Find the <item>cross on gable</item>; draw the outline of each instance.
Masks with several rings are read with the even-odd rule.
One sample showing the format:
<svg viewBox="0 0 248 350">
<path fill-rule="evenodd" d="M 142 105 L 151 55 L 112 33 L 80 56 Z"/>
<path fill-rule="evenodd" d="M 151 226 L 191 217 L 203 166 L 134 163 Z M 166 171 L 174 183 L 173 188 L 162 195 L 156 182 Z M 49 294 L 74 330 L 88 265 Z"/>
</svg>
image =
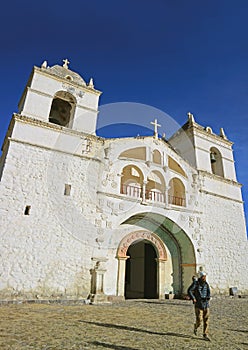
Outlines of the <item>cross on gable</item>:
<svg viewBox="0 0 248 350">
<path fill-rule="evenodd" d="M 63 62 L 64 62 L 63 67 L 64 68 L 68 69 L 68 64 L 70 63 L 68 59 L 64 59 Z"/>
<path fill-rule="evenodd" d="M 158 138 L 158 127 L 162 127 L 160 126 L 162 125 L 158 124 L 156 117 L 153 122 L 150 122 L 150 124 L 154 125 L 154 134 L 155 138 Z"/>
</svg>

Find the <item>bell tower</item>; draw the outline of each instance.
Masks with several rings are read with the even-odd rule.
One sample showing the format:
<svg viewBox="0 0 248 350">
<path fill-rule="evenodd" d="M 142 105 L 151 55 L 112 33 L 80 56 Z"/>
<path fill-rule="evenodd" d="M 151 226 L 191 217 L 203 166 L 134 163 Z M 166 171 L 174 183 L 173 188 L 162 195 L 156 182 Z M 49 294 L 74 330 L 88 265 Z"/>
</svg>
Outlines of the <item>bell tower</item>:
<svg viewBox="0 0 248 350">
<path fill-rule="evenodd" d="M 49 67 L 46 60 L 40 67 L 34 67 L 28 81 L 19 103 L 18 108 L 21 115 L 43 121 L 59 125 L 63 127 L 70 128 L 77 131 L 95 135 L 98 110 L 99 97 L 102 93 L 94 88 L 93 79 L 91 78 L 88 85 L 80 75 L 69 69 L 69 62 L 66 58 L 62 66 L 57 65 Z"/>
<path fill-rule="evenodd" d="M 203 127 L 196 122 L 192 114 L 188 112 L 188 120 L 171 138 L 169 142 L 190 164 L 198 170 L 206 172 L 233 181 L 237 181 L 232 148 L 233 143 L 228 140 L 222 127 L 220 130 L 220 135 L 214 134 L 210 127 Z"/>
</svg>

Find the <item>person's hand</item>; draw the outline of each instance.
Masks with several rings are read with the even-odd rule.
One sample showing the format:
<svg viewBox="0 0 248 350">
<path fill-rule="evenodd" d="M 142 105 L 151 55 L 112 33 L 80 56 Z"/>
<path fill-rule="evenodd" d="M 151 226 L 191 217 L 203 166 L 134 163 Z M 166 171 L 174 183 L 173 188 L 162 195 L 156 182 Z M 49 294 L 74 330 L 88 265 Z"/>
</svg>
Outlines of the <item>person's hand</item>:
<svg viewBox="0 0 248 350">
<path fill-rule="evenodd" d="M 196 303 L 196 299 L 193 299 L 193 304 L 195 304 Z"/>
</svg>

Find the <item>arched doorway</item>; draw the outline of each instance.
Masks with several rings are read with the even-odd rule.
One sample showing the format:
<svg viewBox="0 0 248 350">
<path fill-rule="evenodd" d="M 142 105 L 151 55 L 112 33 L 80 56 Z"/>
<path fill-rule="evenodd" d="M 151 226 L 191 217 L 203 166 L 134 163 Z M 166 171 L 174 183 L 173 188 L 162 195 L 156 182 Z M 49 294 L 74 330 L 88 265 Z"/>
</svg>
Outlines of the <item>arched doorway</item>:
<svg viewBox="0 0 248 350">
<path fill-rule="evenodd" d="M 126 261 L 125 286 L 125 299 L 131 299 L 129 298 L 135 299 L 140 298 L 153 299 L 158 297 L 157 282 L 157 254 L 155 249 L 151 243 L 147 241 L 143 240 L 134 243 L 130 245 L 127 251 L 127 256 L 130 256 Z"/>
<path fill-rule="evenodd" d="M 128 252 L 129 246 L 139 239 L 149 241 L 153 246 L 157 254 L 157 274 L 158 298 L 164 298 L 166 293 L 172 293 L 178 296 L 183 296 L 187 293 L 187 289 L 191 282 L 192 275 L 196 274 L 197 269 L 195 249 L 191 240 L 184 230 L 169 218 L 156 213 L 148 212 L 144 212 L 132 216 L 121 223 L 123 224 L 134 225 L 142 228 L 144 230 L 132 232 L 123 238 L 117 250 L 118 267 L 117 288 L 117 295 L 121 297 L 125 297 L 125 278 L 126 260 L 129 259 Z M 199 265 L 199 269 L 203 266 Z"/>
<path fill-rule="evenodd" d="M 117 296 L 129 298 L 164 298 L 164 289 L 166 277 L 167 250 L 162 240 L 154 233 L 147 230 L 138 230 L 130 233 L 123 238 L 117 250 L 118 267 L 117 290 Z"/>
</svg>

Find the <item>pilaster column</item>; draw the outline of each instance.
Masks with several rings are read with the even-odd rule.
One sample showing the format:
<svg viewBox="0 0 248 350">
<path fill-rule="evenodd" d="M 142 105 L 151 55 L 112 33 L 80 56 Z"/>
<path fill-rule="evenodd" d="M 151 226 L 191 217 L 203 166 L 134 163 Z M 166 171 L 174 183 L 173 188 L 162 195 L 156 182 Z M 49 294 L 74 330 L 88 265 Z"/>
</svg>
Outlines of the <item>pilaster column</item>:
<svg viewBox="0 0 248 350">
<path fill-rule="evenodd" d="M 143 181 L 142 188 L 142 202 L 145 202 L 146 200 L 146 189 L 147 181 Z"/>
<path fill-rule="evenodd" d="M 168 157 L 166 152 L 163 152 L 163 163 L 162 165 L 166 170 L 168 166 Z"/>
<path fill-rule="evenodd" d="M 151 163 L 152 159 L 151 155 L 152 151 L 151 153 L 151 147 L 147 146 L 146 149 L 146 162 L 147 162 Z"/>
<path fill-rule="evenodd" d="M 166 188 L 164 191 L 164 202 L 166 208 L 168 205 L 168 192 Z"/>
<path fill-rule="evenodd" d="M 125 294 L 125 280 L 126 264 L 126 260 L 130 257 L 128 256 L 124 257 L 118 257 L 118 271 L 117 288 L 117 296 L 120 296 L 124 298 Z"/>
<path fill-rule="evenodd" d="M 164 259 L 159 259 L 161 258 L 155 260 L 157 260 L 157 271 L 158 289 L 158 295 L 159 299 L 165 299 L 165 276 L 166 260 Z"/>
</svg>

